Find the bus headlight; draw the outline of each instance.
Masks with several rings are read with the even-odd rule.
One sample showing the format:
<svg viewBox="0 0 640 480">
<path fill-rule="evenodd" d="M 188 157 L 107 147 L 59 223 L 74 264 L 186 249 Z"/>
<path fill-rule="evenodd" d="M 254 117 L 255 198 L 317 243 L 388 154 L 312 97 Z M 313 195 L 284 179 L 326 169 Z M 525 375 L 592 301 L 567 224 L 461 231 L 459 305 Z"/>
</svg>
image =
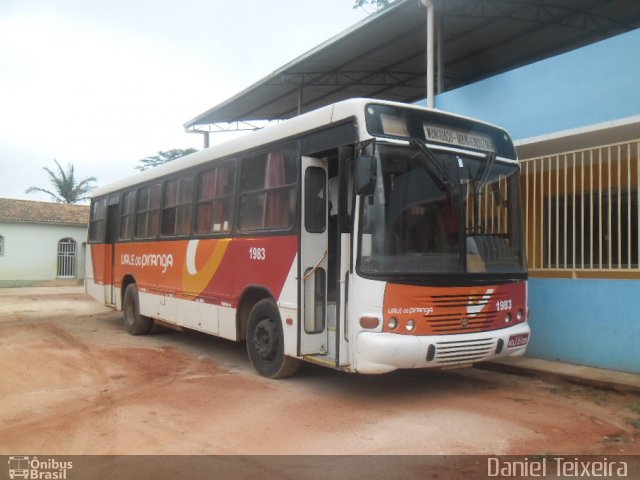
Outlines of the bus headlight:
<svg viewBox="0 0 640 480">
<path fill-rule="evenodd" d="M 396 329 L 398 325 L 398 321 L 397 318 L 393 317 L 392 317 L 388 320 L 387 324 L 388 328 L 392 330 Z"/>
<path fill-rule="evenodd" d="M 414 320 L 410 319 L 406 322 L 405 329 L 410 332 L 413 331 L 415 327 L 415 323 Z"/>
<path fill-rule="evenodd" d="M 512 316 L 510 312 L 508 312 L 505 316 L 505 323 L 511 323 L 512 320 Z"/>
<path fill-rule="evenodd" d="M 516 319 L 519 323 L 520 322 L 522 321 L 524 317 L 524 313 L 522 309 L 519 309 L 516 314 Z"/>
</svg>

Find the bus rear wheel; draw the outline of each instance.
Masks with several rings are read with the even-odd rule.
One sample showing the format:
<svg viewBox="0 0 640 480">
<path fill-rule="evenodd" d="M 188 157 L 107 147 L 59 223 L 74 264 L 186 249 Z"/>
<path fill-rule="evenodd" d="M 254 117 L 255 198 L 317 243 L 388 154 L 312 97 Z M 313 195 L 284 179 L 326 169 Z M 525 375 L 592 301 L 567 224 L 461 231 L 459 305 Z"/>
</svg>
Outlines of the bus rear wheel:
<svg viewBox="0 0 640 480">
<path fill-rule="evenodd" d="M 134 284 L 129 284 L 126 289 L 123 300 L 124 325 L 128 333 L 132 335 L 143 335 L 149 333 L 153 324 L 152 320 L 148 317 L 140 315 L 139 302 L 139 297 L 136 285 Z"/>
<path fill-rule="evenodd" d="M 284 338 L 282 324 L 278 308 L 272 300 L 264 299 L 255 304 L 249 315 L 246 339 L 248 355 L 253 366 L 261 375 L 270 378 L 283 378 L 293 375 L 299 367 L 299 360 L 285 355 L 284 350 Z"/>
</svg>

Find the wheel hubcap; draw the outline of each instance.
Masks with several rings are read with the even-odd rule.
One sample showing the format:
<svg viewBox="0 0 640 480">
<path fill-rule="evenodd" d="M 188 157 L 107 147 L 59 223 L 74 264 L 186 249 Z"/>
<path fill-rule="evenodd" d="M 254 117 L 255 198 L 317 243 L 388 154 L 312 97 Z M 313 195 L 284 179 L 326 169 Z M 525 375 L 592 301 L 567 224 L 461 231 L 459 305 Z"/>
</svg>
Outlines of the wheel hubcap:
<svg viewBox="0 0 640 480">
<path fill-rule="evenodd" d="M 276 356 L 278 349 L 278 339 L 277 330 L 274 321 L 269 318 L 261 319 L 256 326 L 253 337 L 253 341 L 256 351 L 261 358 L 265 360 L 271 360 Z"/>
</svg>

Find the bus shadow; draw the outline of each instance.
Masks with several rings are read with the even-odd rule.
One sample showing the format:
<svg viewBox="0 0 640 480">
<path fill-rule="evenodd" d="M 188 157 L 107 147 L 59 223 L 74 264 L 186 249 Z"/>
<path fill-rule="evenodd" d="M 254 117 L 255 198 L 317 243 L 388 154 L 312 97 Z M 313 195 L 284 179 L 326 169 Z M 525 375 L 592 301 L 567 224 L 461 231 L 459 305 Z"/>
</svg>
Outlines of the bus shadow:
<svg viewBox="0 0 640 480">
<path fill-rule="evenodd" d="M 412 396 L 462 395 L 487 390 L 507 388 L 522 379 L 517 376 L 470 367 L 451 369 L 417 369 L 401 370 L 379 375 L 366 375 L 341 371 L 316 365 L 302 361 L 298 372 L 293 376 L 285 379 L 273 380 L 275 387 L 280 383 L 287 387 L 294 386 L 318 395 L 329 394 L 357 398 L 365 398 L 369 401 L 386 401 Z M 140 338 L 140 346 L 149 346 L 149 342 L 159 345 L 185 351 L 192 355 L 196 355 L 213 363 L 220 368 L 242 372 L 251 375 L 259 376 L 250 364 L 244 342 L 237 342 L 189 329 L 179 332 L 166 327 L 155 325 L 150 334 Z M 103 320 L 115 329 L 124 329 L 121 316 L 111 315 Z"/>
</svg>

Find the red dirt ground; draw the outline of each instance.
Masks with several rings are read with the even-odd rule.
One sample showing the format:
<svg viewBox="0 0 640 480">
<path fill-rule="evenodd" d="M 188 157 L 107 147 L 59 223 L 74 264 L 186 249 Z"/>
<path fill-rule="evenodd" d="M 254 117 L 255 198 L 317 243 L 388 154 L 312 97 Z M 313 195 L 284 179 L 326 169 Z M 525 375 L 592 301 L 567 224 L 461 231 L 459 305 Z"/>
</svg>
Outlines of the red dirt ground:
<svg viewBox="0 0 640 480">
<path fill-rule="evenodd" d="M 161 332 L 142 337 L 131 337 L 123 331 L 120 313 L 107 310 L 85 295 L 79 287 L 0 289 L 0 454 L 11 455 L 21 451 L 54 454 L 505 454 L 535 455 L 550 454 L 640 454 L 640 395 L 588 388 L 567 383 L 469 368 L 443 371 L 404 371 L 382 376 L 356 376 L 305 364 L 294 378 L 277 381 L 261 378 L 250 368 L 243 345 L 192 332 Z"/>
</svg>

